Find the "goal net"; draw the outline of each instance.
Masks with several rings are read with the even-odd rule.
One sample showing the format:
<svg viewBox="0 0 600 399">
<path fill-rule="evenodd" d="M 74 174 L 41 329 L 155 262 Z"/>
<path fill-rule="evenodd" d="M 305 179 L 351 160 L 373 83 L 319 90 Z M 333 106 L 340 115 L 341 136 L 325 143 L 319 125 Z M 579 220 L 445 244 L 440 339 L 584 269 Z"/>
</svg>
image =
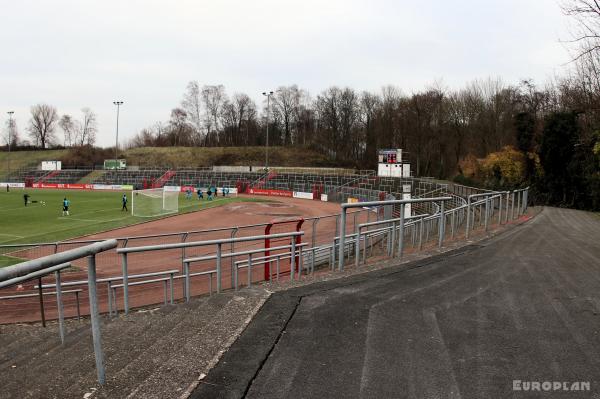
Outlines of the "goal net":
<svg viewBox="0 0 600 399">
<path fill-rule="evenodd" d="M 157 189 L 134 190 L 132 194 L 131 211 L 133 216 L 142 217 L 153 217 L 170 214 L 178 212 L 179 202 L 179 191 L 173 191 L 165 190 L 162 188 L 155 188 Z"/>
</svg>

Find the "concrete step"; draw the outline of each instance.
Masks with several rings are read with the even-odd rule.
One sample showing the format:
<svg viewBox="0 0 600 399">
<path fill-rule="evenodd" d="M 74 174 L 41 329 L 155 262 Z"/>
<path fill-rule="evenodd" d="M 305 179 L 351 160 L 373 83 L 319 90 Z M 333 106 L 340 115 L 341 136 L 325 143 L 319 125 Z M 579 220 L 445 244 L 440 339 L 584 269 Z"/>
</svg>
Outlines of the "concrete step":
<svg viewBox="0 0 600 399">
<path fill-rule="evenodd" d="M 0 369 L 1 390 L 0 398 L 82 398 L 86 393 L 95 392 L 94 398 L 122 398 L 131 393 L 131 397 L 158 398 L 176 398 L 203 372 L 207 372 L 211 362 L 220 351 L 225 349 L 227 343 L 232 341 L 232 334 L 240 329 L 250 312 L 267 295 L 264 290 L 255 288 L 236 292 L 231 291 L 208 297 L 195 298 L 189 303 L 142 309 L 112 319 L 102 318 L 101 332 L 106 372 L 106 385 L 98 387 L 90 326 L 88 318 L 79 324 L 76 320 L 67 320 L 68 335 L 65 345 L 61 345 L 55 327 L 27 326 L 20 325 L 0 326 L 1 342 L 9 344 L 0 348 L 0 358 L 5 363 Z"/>
<path fill-rule="evenodd" d="M 13 332 L 10 335 L 16 338 L 10 345 L 2 346 L 0 350 L 0 370 L 6 367 L 15 365 L 19 367 L 25 366 L 30 362 L 33 355 L 37 353 L 49 353 L 57 349 L 62 347 L 58 333 L 58 324 L 49 322 L 48 326 L 39 333 L 39 327 L 28 328 L 24 328 L 17 333 Z M 71 345 L 78 340 L 89 330 L 89 326 L 80 324 L 72 324 L 67 329 L 65 347 Z"/>
<path fill-rule="evenodd" d="M 243 311 L 245 298 L 234 295 L 219 312 L 208 319 L 201 317 L 199 313 L 187 319 L 185 328 L 181 329 L 176 341 L 182 344 L 173 347 L 170 355 L 163 358 L 153 372 L 130 393 L 129 397 L 158 398 L 163 398 L 165 391 L 173 393 L 173 397 L 187 388 L 191 382 L 196 380 L 202 371 L 209 368 L 211 359 L 207 359 L 202 353 L 205 349 L 203 343 L 222 339 L 222 334 L 236 327 L 230 324 L 229 319 L 232 314 L 238 314 Z M 190 358 L 197 360 L 192 368 L 183 366 L 188 363 Z"/>
<path fill-rule="evenodd" d="M 7 392 L 13 390 L 18 392 L 19 387 L 25 386 L 32 375 L 39 375 L 52 368 L 59 368 L 60 372 L 55 377 L 51 384 L 45 384 L 30 388 L 29 395 L 24 397 L 65 397 L 64 386 L 70 381 L 88 382 L 84 385 L 94 386 L 96 378 L 95 360 L 93 350 L 91 329 L 88 320 L 86 325 L 74 331 L 67 334 L 65 344 L 61 345 L 60 341 L 56 335 L 48 337 L 46 331 L 41 335 L 47 338 L 47 343 L 42 342 L 38 345 L 23 345 L 23 353 L 19 354 L 17 367 L 1 371 L 8 371 L 9 375 L 14 374 L 3 387 Z M 149 314 L 137 312 L 129 317 L 111 321 L 103 320 L 101 328 L 102 333 L 104 354 L 107 359 L 120 359 L 122 356 L 115 356 L 115 352 L 123 353 L 126 365 L 129 352 L 126 345 L 132 341 L 129 337 L 142 337 L 147 340 L 157 339 L 152 334 L 160 335 L 170 326 L 161 324 L 155 326 L 155 319 Z M 167 314 L 171 313 L 173 309 L 166 309 L 159 313 Z M 86 392 L 87 387 L 81 386 L 80 391 Z M 28 373 L 20 373 L 24 368 Z M 82 393 L 73 397 L 83 397 Z"/>
<path fill-rule="evenodd" d="M 190 304 L 179 305 L 176 310 L 163 319 L 154 316 L 154 322 L 144 334 L 149 334 L 153 336 L 141 337 L 138 345 L 131 343 L 127 354 L 122 353 L 118 356 L 110 356 L 115 362 L 119 356 L 123 360 L 119 362 L 122 367 L 118 368 L 107 362 L 107 382 L 98 393 L 98 397 L 111 398 L 122 394 L 132 385 L 132 381 L 143 381 L 158 367 L 169 358 L 178 347 L 183 344 L 182 339 L 189 328 L 189 321 L 199 319 L 201 323 L 209 322 L 211 313 L 218 313 L 221 308 L 225 307 L 230 297 L 218 295 L 207 299 L 192 300 Z M 123 345 L 123 340 L 115 340 L 114 345 Z M 127 359 L 123 361 L 124 354 Z"/>
<path fill-rule="evenodd" d="M 77 183 L 80 184 L 89 184 L 93 182 L 93 181 L 101 178 L 106 172 L 105 170 L 93 170 L 88 174 L 80 179 Z"/>
</svg>

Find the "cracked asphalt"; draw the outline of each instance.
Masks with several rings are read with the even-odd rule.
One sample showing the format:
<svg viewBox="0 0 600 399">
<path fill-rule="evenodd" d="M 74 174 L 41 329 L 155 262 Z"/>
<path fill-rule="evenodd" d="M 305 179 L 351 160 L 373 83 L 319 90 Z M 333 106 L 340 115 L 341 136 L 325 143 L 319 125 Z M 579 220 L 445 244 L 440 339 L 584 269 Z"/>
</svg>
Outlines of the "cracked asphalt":
<svg viewBox="0 0 600 399">
<path fill-rule="evenodd" d="M 399 266 L 280 292 L 272 295 L 243 333 L 193 393 L 192 398 L 526 398 L 534 397 L 600 398 L 600 217 L 596 214 L 557 208 L 545 208 L 537 217 L 498 236 L 445 254 Z M 556 390 L 534 392 L 514 389 L 516 380 L 521 388 L 527 387 L 522 382 L 589 382 L 590 390 L 571 392 Z"/>
</svg>

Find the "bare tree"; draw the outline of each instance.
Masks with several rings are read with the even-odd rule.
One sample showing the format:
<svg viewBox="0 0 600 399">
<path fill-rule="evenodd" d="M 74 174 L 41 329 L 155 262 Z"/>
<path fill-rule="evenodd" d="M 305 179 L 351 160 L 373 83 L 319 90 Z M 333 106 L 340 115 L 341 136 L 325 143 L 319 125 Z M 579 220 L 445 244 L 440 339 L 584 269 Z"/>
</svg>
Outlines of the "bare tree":
<svg viewBox="0 0 600 399">
<path fill-rule="evenodd" d="M 380 133 L 378 136 L 378 144 L 381 146 L 386 148 L 399 146 L 404 147 L 404 138 L 402 135 L 398 125 L 400 114 L 400 105 L 402 97 L 402 92 L 396 86 L 388 85 L 382 88 L 381 102 L 380 129 Z"/>
<path fill-rule="evenodd" d="M 205 85 L 202 89 L 201 94 L 202 102 L 204 103 L 205 113 L 204 122 L 206 129 L 206 141 L 211 140 L 218 145 L 220 142 L 219 134 L 221 126 L 220 125 L 219 120 L 222 115 L 222 108 L 227 98 L 226 95 L 224 85 Z"/>
<path fill-rule="evenodd" d="M 55 137 L 55 129 L 58 118 L 58 114 L 56 108 L 50 105 L 44 104 L 38 104 L 30 108 L 31 116 L 28 129 L 31 138 L 42 148 L 46 148 L 46 145 L 51 144 Z"/>
<path fill-rule="evenodd" d="M 600 1 L 596 0 L 565 0 L 560 7 L 566 15 L 570 16 L 575 20 L 576 24 L 571 42 L 577 45 L 576 50 L 575 60 L 591 55 L 597 58 L 600 53 Z"/>
<path fill-rule="evenodd" d="M 360 109 L 359 98 L 354 89 L 346 88 L 341 93 L 339 106 L 340 126 L 342 153 L 345 159 L 352 159 L 356 160 L 362 158 L 362 149 L 360 143 L 365 141 L 357 127 L 360 117 Z"/>
<path fill-rule="evenodd" d="M 156 136 L 152 129 L 153 128 L 144 128 L 137 134 L 130 139 L 127 144 L 127 148 L 132 148 L 145 147 L 156 146 Z"/>
<path fill-rule="evenodd" d="M 283 136 L 282 145 L 289 145 L 296 141 L 295 130 L 299 117 L 302 93 L 296 85 L 290 86 L 282 86 L 277 89 L 272 99 L 272 112 L 274 115 L 274 119 L 281 121 L 283 126 L 280 127 L 283 132 Z"/>
<path fill-rule="evenodd" d="M 256 106 L 250 97 L 243 93 L 235 93 L 231 101 L 226 100 L 222 108 L 222 118 L 223 130 L 225 134 L 226 143 L 232 145 L 238 145 L 242 143 L 242 129 L 245 124 L 246 130 L 246 143 L 248 140 L 248 131 L 250 118 L 255 116 L 256 112 Z"/>
<path fill-rule="evenodd" d="M 322 133 L 320 136 L 321 145 L 333 159 L 337 159 L 341 157 L 340 144 L 340 108 L 340 99 L 343 91 L 337 87 L 333 86 L 320 93 L 316 98 L 314 106 L 318 115 L 318 128 Z"/>
<path fill-rule="evenodd" d="M 203 125 L 201 103 L 202 103 L 200 86 L 197 81 L 190 81 L 187 86 L 181 105 L 181 107 L 187 114 L 188 123 L 194 131 L 194 140 L 198 146 L 204 142 L 203 131 Z"/>
<path fill-rule="evenodd" d="M 168 134 L 171 145 L 176 146 L 188 146 L 192 144 L 192 132 L 193 130 L 187 122 L 187 114 L 183 109 L 179 108 L 174 108 L 171 112 L 171 118 L 169 122 L 169 132 Z"/>
<path fill-rule="evenodd" d="M 66 114 L 59 119 L 58 125 L 62 130 L 64 134 L 64 147 L 70 147 L 72 146 L 76 136 L 76 121 L 70 115 Z"/>
<path fill-rule="evenodd" d="M 381 102 L 378 96 L 374 94 L 364 91 L 360 98 L 360 111 L 361 119 L 365 136 L 365 150 L 364 159 L 369 166 L 374 168 L 377 155 L 377 137 L 375 129 L 375 123 L 377 115 L 380 111 Z"/>
<path fill-rule="evenodd" d="M 86 107 L 81 110 L 83 114 L 83 120 L 78 124 L 77 135 L 77 144 L 81 146 L 86 145 L 94 145 L 96 139 L 97 127 L 97 121 L 96 114 L 89 108 Z"/>
</svg>

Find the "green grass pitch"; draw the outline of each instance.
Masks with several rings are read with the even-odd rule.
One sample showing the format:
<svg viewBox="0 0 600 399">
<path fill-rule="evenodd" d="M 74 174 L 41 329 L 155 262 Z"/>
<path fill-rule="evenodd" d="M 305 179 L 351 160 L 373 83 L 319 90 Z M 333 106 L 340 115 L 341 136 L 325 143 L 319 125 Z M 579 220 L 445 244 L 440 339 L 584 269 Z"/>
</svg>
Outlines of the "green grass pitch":
<svg viewBox="0 0 600 399">
<path fill-rule="evenodd" d="M 84 235 L 126 226 L 158 218 L 133 217 L 130 212 L 121 211 L 121 198 L 124 192 L 110 191 L 93 191 L 34 189 L 16 189 L 9 192 L 0 192 L 0 244 L 13 244 L 62 241 Z M 219 197 L 212 201 L 198 200 L 195 195 L 192 200 L 185 199 L 185 195 L 179 194 L 179 214 L 221 206 L 231 202 L 260 201 L 260 199 L 233 197 Z M 20 259 L 1 255 L 8 251 L 0 249 L 0 267 L 20 262 Z M 62 216 L 62 201 L 65 196 L 71 201 L 70 216 Z M 30 201 L 38 201 L 24 207 L 23 195 L 26 191 L 30 196 Z M 127 192 L 129 210 L 131 206 L 131 192 Z M 43 200 L 45 205 L 40 204 Z"/>
</svg>

